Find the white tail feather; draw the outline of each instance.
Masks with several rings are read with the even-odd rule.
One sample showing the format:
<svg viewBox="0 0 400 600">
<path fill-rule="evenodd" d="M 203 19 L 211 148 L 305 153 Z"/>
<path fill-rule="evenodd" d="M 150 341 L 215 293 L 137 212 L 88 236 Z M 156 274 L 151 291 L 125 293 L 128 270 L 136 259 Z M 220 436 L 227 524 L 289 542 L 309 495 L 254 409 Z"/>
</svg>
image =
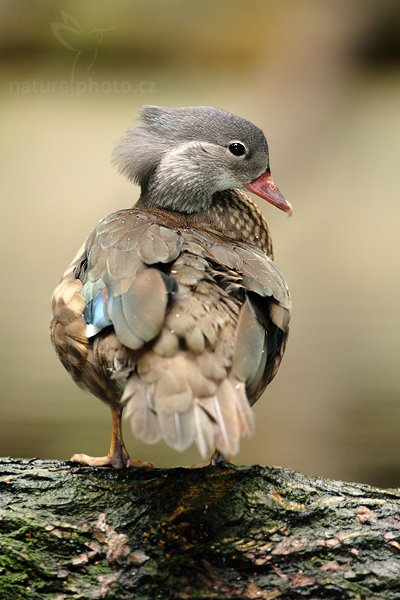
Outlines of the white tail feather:
<svg viewBox="0 0 400 600">
<path fill-rule="evenodd" d="M 234 398 L 235 392 L 229 380 L 224 380 L 218 389 L 217 396 L 216 408 L 220 411 L 218 417 L 218 422 L 221 435 L 217 435 L 216 440 L 216 448 L 226 456 L 230 456 L 235 454 L 239 451 L 240 430 L 240 426 Z"/>
<path fill-rule="evenodd" d="M 141 380 L 140 375 L 132 374 L 129 378 L 121 400 L 127 403 L 127 414 L 130 418 L 134 435 L 148 443 L 154 443 L 162 439 L 172 448 L 182 451 L 195 442 L 203 458 L 216 449 L 227 457 L 237 454 L 239 447 L 239 443 L 241 435 L 251 435 L 254 430 L 254 415 L 247 398 L 244 384 L 231 375 L 220 383 L 215 394 L 211 396 L 190 398 L 192 391 L 185 377 L 185 372 L 181 370 L 177 378 L 172 380 L 170 371 L 168 381 L 169 385 L 164 387 L 162 391 L 171 393 L 164 396 L 157 393 L 160 389 L 159 381 L 167 382 L 164 370 L 159 378 L 154 377 L 152 382 Z"/>
<path fill-rule="evenodd" d="M 216 429 L 214 420 L 211 419 L 210 416 L 197 401 L 194 406 L 194 419 L 196 435 L 195 433 L 195 440 L 200 454 L 204 459 L 213 450 L 215 446 L 214 442 Z"/>
<path fill-rule="evenodd" d="M 168 445 L 177 450 L 182 451 L 186 449 L 194 440 L 195 430 L 193 410 L 191 410 L 186 413 L 179 413 L 175 412 L 171 413 L 160 411 L 158 413 L 158 422 L 162 438 Z"/>
<path fill-rule="evenodd" d="M 151 399 L 148 386 L 135 376 L 131 376 L 126 387 L 122 398 L 127 402 L 126 416 L 130 418 L 132 430 L 136 437 L 148 443 L 155 443 L 159 441 L 161 437 L 157 416 L 151 406 Z"/>
<path fill-rule="evenodd" d="M 240 428 L 242 435 L 250 436 L 254 433 L 255 425 L 255 417 L 246 395 L 244 383 L 234 379 L 232 383 L 234 390 L 233 398 L 235 402 L 240 424 Z"/>
</svg>

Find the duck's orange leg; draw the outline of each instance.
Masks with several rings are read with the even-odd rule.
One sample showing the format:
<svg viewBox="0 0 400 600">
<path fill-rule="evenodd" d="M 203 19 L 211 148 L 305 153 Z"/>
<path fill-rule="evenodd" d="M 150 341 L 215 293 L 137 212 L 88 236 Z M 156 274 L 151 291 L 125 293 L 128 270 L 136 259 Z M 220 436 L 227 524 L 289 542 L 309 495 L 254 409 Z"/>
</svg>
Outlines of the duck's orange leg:
<svg viewBox="0 0 400 600">
<path fill-rule="evenodd" d="M 230 463 L 230 457 L 225 456 L 216 449 L 211 456 L 209 460 L 201 461 L 203 462 L 193 464 L 190 468 L 201 468 L 211 466 L 220 466 L 226 463 Z"/>
<path fill-rule="evenodd" d="M 112 431 L 111 442 L 109 452 L 106 456 L 98 457 L 94 457 L 79 453 L 72 456 L 70 461 L 85 464 L 94 467 L 112 467 L 116 469 L 120 469 L 128 467 L 140 467 L 149 468 L 154 467 L 154 463 L 131 459 L 123 441 L 122 426 L 122 408 L 111 407 L 112 421 Z"/>
</svg>

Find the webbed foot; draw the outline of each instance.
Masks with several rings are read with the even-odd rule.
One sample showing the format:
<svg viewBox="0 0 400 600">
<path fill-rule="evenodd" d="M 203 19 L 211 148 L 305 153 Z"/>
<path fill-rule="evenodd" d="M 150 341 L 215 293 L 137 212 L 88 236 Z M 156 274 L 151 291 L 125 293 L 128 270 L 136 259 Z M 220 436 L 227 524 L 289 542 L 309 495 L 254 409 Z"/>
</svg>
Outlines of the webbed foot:
<svg viewBox="0 0 400 600">
<path fill-rule="evenodd" d="M 70 462 L 74 462 L 87 465 L 93 467 L 110 467 L 118 469 L 133 467 L 142 468 L 153 468 L 154 464 L 150 462 L 131 459 L 126 451 L 121 456 L 120 454 L 108 455 L 100 457 L 94 457 L 80 453 L 75 454 L 70 458 Z"/>
<path fill-rule="evenodd" d="M 122 412 L 122 408 L 111 406 L 112 422 L 112 432 L 110 449 L 108 455 L 100 457 L 94 457 L 84 454 L 79 453 L 75 454 L 71 457 L 70 461 L 94 467 L 110 467 L 118 469 L 133 467 L 140 468 L 153 468 L 154 464 L 150 462 L 131 459 L 123 441 L 121 420 Z"/>
<path fill-rule="evenodd" d="M 209 459 L 198 463 L 193 464 L 190 468 L 201 468 L 211 466 L 222 466 L 227 463 L 230 463 L 230 458 L 225 456 L 216 449 Z"/>
</svg>

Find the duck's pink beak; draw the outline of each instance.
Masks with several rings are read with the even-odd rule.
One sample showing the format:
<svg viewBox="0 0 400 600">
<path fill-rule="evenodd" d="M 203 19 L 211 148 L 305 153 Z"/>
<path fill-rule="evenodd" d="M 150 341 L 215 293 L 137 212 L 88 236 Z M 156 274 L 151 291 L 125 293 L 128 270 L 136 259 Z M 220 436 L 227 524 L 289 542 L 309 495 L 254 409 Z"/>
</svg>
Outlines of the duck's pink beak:
<svg viewBox="0 0 400 600">
<path fill-rule="evenodd" d="M 268 169 L 267 171 L 260 176 L 245 186 L 247 189 L 260 197 L 266 200 L 278 208 L 289 214 L 292 214 L 293 209 L 289 202 L 285 200 L 284 196 L 281 193 L 274 182 Z"/>
</svg>

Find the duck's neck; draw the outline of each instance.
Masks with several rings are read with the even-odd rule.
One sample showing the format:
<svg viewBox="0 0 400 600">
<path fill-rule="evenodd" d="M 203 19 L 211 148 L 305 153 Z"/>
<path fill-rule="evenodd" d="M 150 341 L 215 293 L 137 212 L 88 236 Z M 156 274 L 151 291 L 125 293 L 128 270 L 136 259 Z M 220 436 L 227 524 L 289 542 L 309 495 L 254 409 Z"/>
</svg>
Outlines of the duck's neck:
<svg viewBox="0 0 400 600">
<path fill-rule="evenodd" d="M 198 161 L 194 161 L 190 152 L 190 144 L 186 144 L 183 149 L 178 149 L 169 153 L 158 165 L 154 171 L 147 174 L 146 178 L 141 180 L 141 196 L 137 206 L 150 209 L 158 208 L 181 213 L 185 215 L 200 211 L 207 211 L 213 202 L 213 191 L 218 188 L 216 183 L 217 171 L 212 169 L 204 169 L 204 164 L 200 165 Z"/>
<path fill-rule="evenodd" d="M 194 213 L 186 213 L 178 212 L 159 206 L 149 205 L 146 197 L 141 196 L 135 208 L 145 209 L 162 218 L 166 217 L 178 226 L 210 231 L 237 242 L 249 243 L 259 248 L 273 259 L 272 241 L 267 224 L 261 212 L 257 206 L 246 193 L 240 190 L 229 190 L 213 194 L 211 202 L 207 203 L 206 207 Z"/>
<path fill-rule="evenodd" d="M 193 227 L 202 227 L 214 230 L 222 234 L 223 236 L 240 242 L 249 243 L 259 248 L 273 259 L 273 253 L 272 242 L 267 223 L 257 205 L 248 197 L 246 193 L 239 190 L 228 190 L 214 195 L 213 202 L 211 206 L 208 210 L 187 216 L 187 220 L 191 223 Z"/>
<path fill-rule="evenodd" d="M 194 214 L 194 207 L 203 211 L 207 211 L 210 207 L 212 203 L 212 196 L 205 193 L 201 186 L 197 188 L 187 185 L 188 189 L 186 192 L 186 186 L 180 185 L 179 187 L 167 186 L 165 190 L 162 186 L 155 188 L 142 189 L 142 192 L 137 204 L 137 208 L 152 209 L 159 209 L 174 212 L 179 212 L 184 215 Z"/>
</svg>

